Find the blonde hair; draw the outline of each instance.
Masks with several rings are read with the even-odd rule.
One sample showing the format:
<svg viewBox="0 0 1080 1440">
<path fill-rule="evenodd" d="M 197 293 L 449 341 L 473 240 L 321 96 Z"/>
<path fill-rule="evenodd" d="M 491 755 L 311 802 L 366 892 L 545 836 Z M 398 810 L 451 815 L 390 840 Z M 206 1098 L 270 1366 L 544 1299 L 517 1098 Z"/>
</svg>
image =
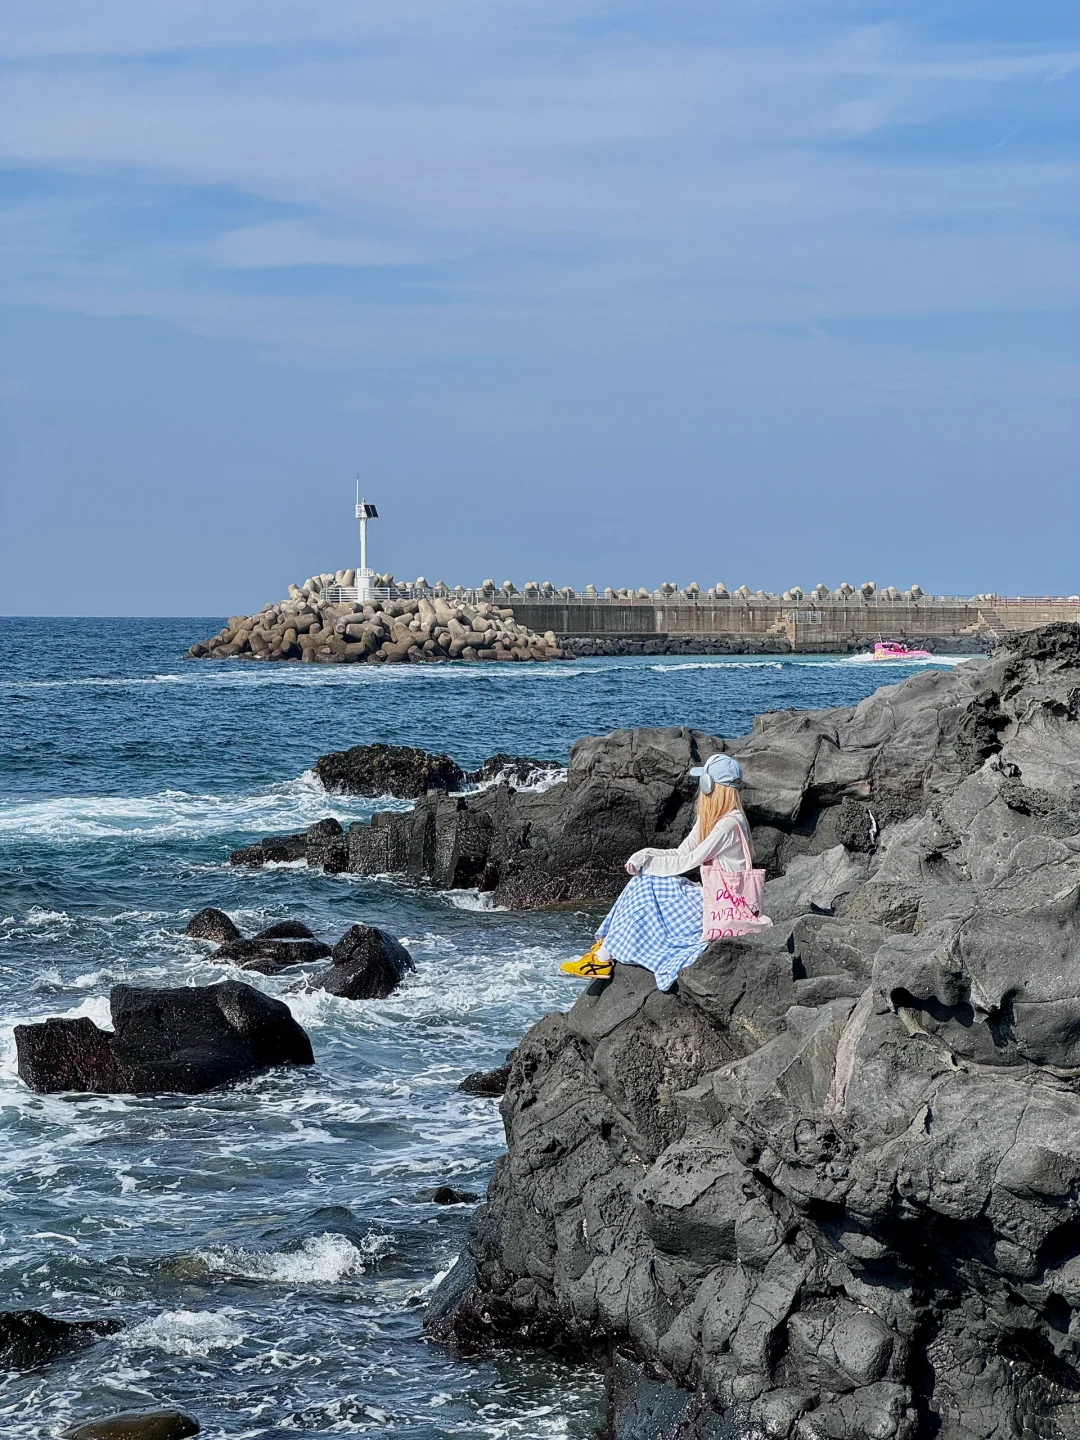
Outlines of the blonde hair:
<svg viewBox="0 0 1080 1440">
<path fill-rule="evenodd" d="M 750 834 L 745 812 L 738 792 L 734 787 L 719 784 L 708 794 L 699 791 L 697 803 L 697 815 L 699 823 L 699 836 L 702 841 L 709 835 L 718 822 L 730 814 L 736 813 L 745 825 L 748 838 Z"/>
</svg>

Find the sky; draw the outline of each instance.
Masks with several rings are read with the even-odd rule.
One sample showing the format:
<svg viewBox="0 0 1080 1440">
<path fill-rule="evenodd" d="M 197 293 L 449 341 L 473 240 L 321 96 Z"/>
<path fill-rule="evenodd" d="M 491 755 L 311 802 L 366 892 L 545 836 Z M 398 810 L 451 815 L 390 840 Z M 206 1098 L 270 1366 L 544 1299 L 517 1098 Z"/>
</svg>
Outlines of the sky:
<svg viewBox="0 0 1080 1440">
<path fill-rule="evenodd" d="M 246 614 L 313 573 L 356 564 L 355 475 L 381 512 L 371 529 L 372 564 L 407 579 L 655 586 L 664 581 L 774 589 L 869 580 L 943 594 L 1080 592 L 1077 93 L 1080 39 L 1074 0 L 1025 6 L 994 0 L 367 0 L 14 0 L 0 11 L 0 404 L 0 614 Z"/>
</svg>

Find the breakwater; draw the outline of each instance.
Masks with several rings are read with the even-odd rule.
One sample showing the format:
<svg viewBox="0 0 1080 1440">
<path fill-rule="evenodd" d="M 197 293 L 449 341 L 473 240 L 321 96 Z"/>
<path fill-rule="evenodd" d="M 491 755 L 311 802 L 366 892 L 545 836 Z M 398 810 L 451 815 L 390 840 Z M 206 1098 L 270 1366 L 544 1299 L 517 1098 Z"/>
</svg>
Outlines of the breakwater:
<svg viewBox="0 0 1080 1440">
<path fill-rule="evenodd" d="M 392 662 L 443 660 L 539 660 L 616 654 L 845 653 L 867 650 L 879 639 L 897 640 L 933 652 L 976 653 L 993 647 L 1005 634 L 1056 622 L 1080 621 L 1080 597 L 1004 597 L 989 593 L 965 597 L 926 594 L 918 585 L 904 591 L 867 582 L 858 588 L 845 584 L 831 590 L 823 584 L 806 593 L 798 585 L 781 593 L 739 588 L 662 585 L 655 590 L 557 588 L 551 584 L 484 581 L 479 588 L 399 581 L 391 574 L 374 576 L 374 588 L 361 599 L 353 570 L 317 574 L 254 614 L 233 616 L 217 635 L 191 646 L 188 658 Z"/>
<path fill-rule="evenodd" d="M 233 616 L 217 635 L 190 647 L 186 659 L 231 658 L 267 661 L 402 663 L 450 660 L 540 661 L 564 658 L 554 633 L 539 636 L 517 619 L 513 611 L 483 600 L 477 603 L 424 595 L 380 598 L 372 602 L 327 597 L 297 598 L 266 606 L 253 616 Z"/>
<path fill-rule="evenodd" d="M 552 632 L 570 654 L 732 652 L 842 652 L 865 649 L 880 638 L 900 640 L 931 650 L 980 651 L 997 642 L 1004 634 L 1062 620 L 1072 622 L 1080 619 L 1080 601 L 1049 599 L 890 597 L 887 592 L 837 598 L 799 597 L 796 601 L 773 595 L 715 597 L 684 592 L 680 595 L 644 598 L 512 596 L 509 603 L 518 622 L 532 629 Z"/>
</svg>

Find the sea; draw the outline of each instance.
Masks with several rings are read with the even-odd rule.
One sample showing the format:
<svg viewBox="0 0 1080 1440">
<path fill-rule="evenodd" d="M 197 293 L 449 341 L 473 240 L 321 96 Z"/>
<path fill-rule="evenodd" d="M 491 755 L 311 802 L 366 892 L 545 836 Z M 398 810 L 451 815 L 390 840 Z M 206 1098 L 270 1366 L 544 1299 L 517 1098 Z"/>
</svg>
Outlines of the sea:
<svg viewBox="0 0 1080 1440">
<path fill-rule="evenodd" d="M 179 619 L 0 619 L 0 1309 L 34 1308 L 65 1318 L 117 1317 L 126 1328 L 88 1349 L 34 1371 L 0 1376 L 0 1436 L 53 1438 L 75 1423 L 116 1411 L 176 1405 L 195 1414 L 208 1438 L 351 1435 L 582 1440 L 595 1434 L 604 1397 L 597 1372 L 514 1351 L 462 1358 L 421 1335 L 424 1302 L 462 1247 L 474 1202 L 437 1206 L 430 1197 L 439 1185 L 481 1197 L 504 1141 L 497 1102 L 457 1092 L 466 1073 L 496 1066 L 538 1017 L 571 1004 L 577 990 L 558 965 L 588 947 L 600 912 L 586 908 L 519 914 L 494 909 L 482 895 L 276 865 L 256 871 L 229 867 L 229 851 L 266 834 L 296 831 L 329 814 L 346 823 L 400 802 L 345 799 L 325 794 L 311 767 L 323 752 L 378 740 L 447 753 L 469 768 L 498 751 L 549 761 L 554 784 L 577 737 L 633 726 L 692 726 L 729 737 L 745 732 L 758 711 L 849 704 L 927 664 L 949 668 L 963 657 L 914 664 L 835 656 L 594 659 L 543 664 L 320 666 L 181 660 L 189 644 L 220 627 L 222 617 Z M 107 1027 L 112 985 L 201 985 L 238 977 L 285 1001 L 313 1040 L 314 1068 L 277 1070 L 202 1097 L 34 1095 L 17 1078 L 12 1026 L 53 1016 L 87 1016 Z M 331 943 L 354 922 L 383 926 L 405 942 L 417 971 L 390 999 L 358 1003 L 308 989 L 303 973 L 273 979 L 235 970 L 183 933 L 189 917 L 206 904 L 224 908 L 247 935 L 279 919 L 298 918 Z"/>
</svg>

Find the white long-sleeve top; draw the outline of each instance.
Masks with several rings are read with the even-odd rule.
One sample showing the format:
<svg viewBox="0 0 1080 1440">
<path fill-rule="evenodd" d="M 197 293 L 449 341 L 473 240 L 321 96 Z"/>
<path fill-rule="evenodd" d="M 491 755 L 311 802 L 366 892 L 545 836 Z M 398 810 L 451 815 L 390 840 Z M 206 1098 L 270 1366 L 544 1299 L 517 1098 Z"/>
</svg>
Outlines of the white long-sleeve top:
<svg viewBox="0 0 1080 1440">
<path fill-rule="evenodd" d="M 681 844 L 675 849 L 644 848 L 633 854 L 627 863 L 627 868 L 633 867 L 635 873 L 659 876 L 672 876 L 688 873 L 707 861 L 715 860 L 732 869 L 741 870 L 746 868 L 746 854 L 738 831 L 742 828 L 749 848 L 750 838 L 746 822 L 740 814 L 731 812 L 719 821 L 703 840 L 700 835 L 700 822 L 696 819 L 693 827 Z"/>
</svg>

